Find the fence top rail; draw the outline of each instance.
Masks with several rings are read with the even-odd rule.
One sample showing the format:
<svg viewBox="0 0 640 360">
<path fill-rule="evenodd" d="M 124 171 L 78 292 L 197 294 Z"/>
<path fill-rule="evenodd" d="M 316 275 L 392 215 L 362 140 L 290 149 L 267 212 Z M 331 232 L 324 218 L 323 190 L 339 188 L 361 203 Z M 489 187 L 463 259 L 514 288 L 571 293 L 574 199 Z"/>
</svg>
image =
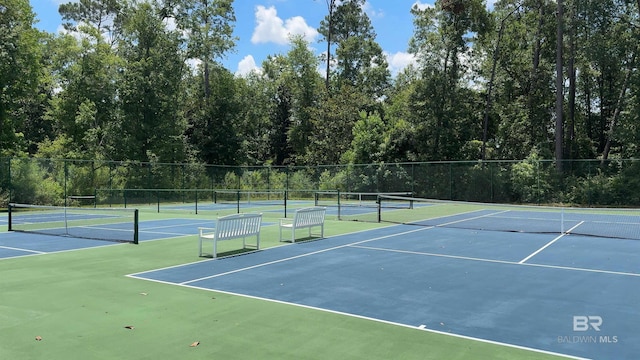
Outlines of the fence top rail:
<svg viewBox="0 0 640 360">
<path fill-rule="evenodd" d="M 204 188 L 196 189 L 190 188 L 186 189 L 174 188 L 156 188 L 158 189 L 150 188 L 99 188 L 95 191 L 136 191 L 159 192 L 173 192 L 177 191 L 184 192 L 236 192 L 283 192 L 287 189 L 234 189 L 212 188 Z"/>
</svg>

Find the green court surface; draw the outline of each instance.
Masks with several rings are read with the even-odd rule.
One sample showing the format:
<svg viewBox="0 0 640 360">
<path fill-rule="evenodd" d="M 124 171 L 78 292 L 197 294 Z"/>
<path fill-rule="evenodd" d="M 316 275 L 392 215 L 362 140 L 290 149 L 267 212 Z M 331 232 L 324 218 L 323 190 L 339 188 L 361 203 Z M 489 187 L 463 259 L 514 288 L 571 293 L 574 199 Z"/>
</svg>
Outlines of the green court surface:
<svg viewBox="0 0 640 360">
<path fill-rule="evenodd" d="M 0 259 L 0 359 L 279 359 L 549 359 L 557 357 L 543 353 L 448 335 L 429 332 L 371 320 L 281 303 L 130 278 L 124 275 L 203 260 L 197 256 L 197 236 L 194 228 L 194 235 L 143 242 L 139 245 L 121 244 L 30 256 Z M 329 220 L 326 225 L 326 237 L 382 226 L 378 224 Z M 263 227 L 261 240 L 263 247 L 279 246 L 277 225 Z M 141 220 L 175 218 L 175 214 L 142 213 Z M 229 250 L 238 244 L 224 243 L 221 251 Z M 275 218 L 264 220 L 275 223 Z"/>
</svg>

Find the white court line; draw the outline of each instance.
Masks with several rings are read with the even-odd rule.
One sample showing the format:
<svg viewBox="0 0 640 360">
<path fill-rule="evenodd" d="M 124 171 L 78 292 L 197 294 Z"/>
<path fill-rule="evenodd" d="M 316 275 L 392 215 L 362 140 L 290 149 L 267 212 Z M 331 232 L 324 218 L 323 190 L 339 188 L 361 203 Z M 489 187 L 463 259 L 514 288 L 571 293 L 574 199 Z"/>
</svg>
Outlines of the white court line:
<svg viewBox="0 0 640 360">
<path fill-rule="evenodd" d="M 519 262 L 521 264 L 525 263 L 527 261 L 551 245 L 564 236 L 583 223 L 585 222 L 583 221 L 580 222 L 566 232 L 557 237 L 548 243 Z"/>
<path fill-rule="evenodd" d="M 394 237 L 425 230 L 433 229 L 433 227 L 425 227 L 419 229 L 388 235 L 347 244 L 303 254 L 259 264 L 218 274 L 190 280 L 178 284 L 182 285 L 186 285 L 203 280 L 206 280 L 253 269 L 283 262 L 305 257 L 338 249 L 350 247 L 393 252 L 413 254 L 456 259 L 465 260 L 512 265 L 520 265 L 554 269 L 587 272 L 625 276 L 640 277 L 640 273 L 632 273 L 593 269 L 540 264 L 491 259 L 468 257 L 462 256 L 441 254 L 390 249 L 366 246 L 360 245 L 369 242 Z M 560 236 L 539 250 L 540 251 L 563 236 Z M 573 227 L 570 231 L 576 227 Z"/>
<path fill-rule="evenodd" d="M 45 254 L 48 252 L 45 252 L 33 250 L 28 249 L 11 247 L 5 246 L 0 246 L 0 248 L 4 249 L 20 251 L 32 253 L 37 254 Z"/>
<path fill-rule="evenodd" d="M 125 275 L 126 277 L 164 284 L 220 293 L 293 306 L 346 316 L 428 332 L 458 338 L 506 347 L 520 349 L 572 359 L 587 359 L 585 358 L 539 349 L 458 334 L 431 329 L 424 324 L 417 326 L 383 320 L 375 318 L 317 307 L 250 295 L 192 285 L 193 282 L 217 277 L 290 260 L 346 247 L 357 247 L 417 254 L 497 263 L 502 263 L 511 265 L 530 266 L 557 269 L 636 276 L 640 277 L 640 274 L 624 273 L 597 270 L 533 264 L 521 264 L 514 262 L 455 256 L 438 254 L 421 253 L 405 251 L 373 248 L 359 245 L 364 243 L 435 228 L 431 226 L 404 232 L 361 241 L 330 248 L 266 263 L 256 265 L 216 275 L 179 283 L 141 277 L 146 273 L 181 267 L 196 263 L 177 265 L 167 267 L 134 274 Z M 210 262 L 216 259 L 206 259 L 195 263 Z M 274 247 L 267 250 L 280 248 Z"/>
<path fill-rule="evenodd" d="M 11 259 L 30 257 L 43 255 L 64 253 L 71 252 L 91 250 L 100 248 L 104 247 L 125 245 L 125 243 L 118 243 L 114 242 L 107 244 L 87 247 L 70 249 L 63 250 L 59 250 L 47 252 L 43 252 L 34 250 L 20 249 L 16 249 L 33 253 L 26 255 L 19 255 L 8 257 L 0 257 L 0 261 Z M 48 236 L 57 236 L 55 235 L 45 235 Z M 96 241 L 87 239 L 85 240 L 92 241 Z"/>
<path fill-rule="evenodd" d="M 143 274 L 182 267 L 205 262 L 210 262 L 215 261 L 226 258 L 238 256 L 239 255 L 232 255 L 228 256 L 224 256 L 216 258 L 201 259 L 197 261 L 181 264 L 174 265 L 156 269 L 139 272 L 134 273 L 125 275 L 127 277 L 146 280 L 153 281 L 153 280 L 142 277 Z M 261 252 L 265 251 L 269 251 L 279 249 L 284 246 L 295 246 L 297 243 L 284 243 L 280 245 L 258 250 Z M 329 238 L 338 237 L 346 235 L 352 235 L 367 232 L 372 230 L 369 229 L 365 229 L 346 234 L 339 235 L 327 237 Z M 402 225 L 393 224 L 395 225 L 385 226 L 378 229 L 384 229 L 392 227 L 398 227 Z M 152 241 L 167 240 L 161 237 L 161 239 L 145 240 L 145 242 Z M 173 282 L 166 282 L 169 284 L 176 284 Z M 247 253 L 254 253 L 258 251 L 252 251 Z M 183 235 L 186 237 L 191 235 Z M 427 230 L 427 227 L 423 228 Z"/>
<path fill-rule="evenodd" d="M 168 225 L 158 226 L 152 226 L 144 228 L 140 226 L 139 230 L 141 231 L 154 230 L 166 228 L 179 227 L 195 226 L 202 225 L 207 225 L 211 226 L 216 222 L 212 221 L 199 221 L 197 222 L 196 222 L 185 224 Z M 141 221 L 139 225 L 144 225 L 145 224 Z M 154 221 L 158 221 L 156 220 L 151 220 Z"/>
<path fill-rule="evenodd" d="M 351 246 L 364 243 L 397 236 L 430 229 L 433 227 L 425 227 L 396 234 L 392 234 L 384 236 L 371 239 L 364 240 L 353 243 L 337 246 L 325 249 L 303 254 L 268 262 L 259 264 L 218 274 L 200 278 L 191 280 L 184 282 L 180 283 L 181 285 L 185 285 L 199 281 L 204 280 L 210 279 L 248 270 L 265 266 L 283 262 L 296 259 L 313 255 Z"/>
<path fill-rule="evenodd" d="M 211 292 L 221 293 L 229 295 L 287 305 L 295 306 L 301 308 L 319 311 L 327 313 L 340 315 L 358 319 L 366 320 L 389 325 L 423 331 L 430 333 L 483 343 L 511 348 L 518 349 L 570 359 L 581 360 L 588 360 L 588 359 L 571 355 L 540 349 L 502 342 L 480 338 L 432 329 L 423 324 L 416 326 L 360 315 L 308 305 L 245 294 L 197 286 L 164 281 L 140 277 L 133 275 L 127 275 L 127 277 L 164 284 L 183 287 Z"/>
<path fill-rule="evenodd" d="M 482 218 L 489 217 L 504 213 L 510 211 L 508 210 L 504 210 L 502 211 L 494 212 L 492 213 L 474 217 L 462 219 L 442 224 L 434 225 L 437 227 L 441 227 L 450 225 L 467 221 L 474 220 Z M 455 215 L 449 215 L 452 216 L 457 216 Z"/>
<path fill-rule="evenodd" d="M 640 273 L 633 273 L 583 268 L 541 264 L 529 263 L 523 263 L 511 261 L 480 258 L 469 257 L 454 255 L 432 253 L 403 250 L 399 250 L 384 248 L 366 246 L 354 245 L 351 247 L 379 251 L 392 252 L 408 254 L 429 256 L 462 260 L 511 265 L 525 266 L 574 271 L 596 273 L 604 274 L 636 277 L 640 277 Z"/>
</svg>

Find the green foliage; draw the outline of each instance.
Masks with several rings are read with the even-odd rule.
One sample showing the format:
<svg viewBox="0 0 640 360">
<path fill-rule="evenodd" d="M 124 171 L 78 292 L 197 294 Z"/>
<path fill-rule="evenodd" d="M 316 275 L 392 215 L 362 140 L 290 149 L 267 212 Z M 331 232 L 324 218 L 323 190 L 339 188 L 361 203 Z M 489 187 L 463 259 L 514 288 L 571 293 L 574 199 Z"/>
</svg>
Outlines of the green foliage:
<svg viewBox="0 0 640 360">
<path fill-rule="evenodd" d="M 640 188 L 640 162 L 636 160 L 622 170 L 619 176 L 612 177 L 612 189 L 615 194 L 613 201 L 614 204 L 620 206 L 631 206 L 636 207 L 640 206 L 640 192 L 636 190 Z"/>
<path fill-rule="evenodd" d="M 386 133 L 385 125 L 378 114 L 368 115 L 361 111 L 359 120 L 354 124 L 353 131 L 353 139 L 350 148 L 342 157 L 344 163 L 364 164 L 382 162 L 382 147 Z"/>
<path fill-rule="evenodd" d="M 28 159 L 12 161 L 11 166 L 11 173 L 12 177 L 11 182 L 11 198 L 13 202 L 18 201 L 22 203 L 52 205 L 60 205 L 64 204 L 64 167 L 60 163 L 56 164 L 48 162 L 43 164 L 41 161 L 32 161 Z"/>
<path fill-rule="evenodd" d="M 178 33 L 168 30 L 150 3 L 142 3 L 123 14 L 122 27 L 123 35 L 118 48 L 124 64 L 120 70 L 121 80 L 118 84 L 119 104 L 123 114 L 120 126 L 120 142 L 118 146 L 118 158 L 145 161 L 184 162 L 187 156 L 183 136 L 187 126 L 180 109 L 183 104 L 185 60 L 181 52 L 181 43 Z"/>
<path fill-rule="evenodd" d="M 384 95 L 384 91 L 388 88 L 390 81 L 390 74 L 387 61 L 382 49 L 375 40 L 376 34 L 369 18 L 364 10 L 365 0 L 349 0 L 338 2 L 328 2 L 330 12 L 321 23 L 318 30 L 328 43 L 329 51 L 335 43 L 335 69 L 332 75 L 333 84 L 329 86 L 333 96 L 343 87 L 347 86 L 359 89 L 366 98 L 371 101 L 366 105 L 371 108 L 376 108 L 375 101 Z"/>
<path fill-rule="evenodd" d="M 164 0 L 160 1 L 84 0 L 65 3 L 59 8 L 69 34 L 44 34 L 34 29 L 34 15 L 27 0 L 6 0 L 0 8 L 0 155 L 33 155 L 38 165 L 18 165 L 15 181 L 2 180 L 0 193 L 7 198 L 9 186 L 27 201 L 59 202 L 64 193 L 87 194 L 95 187 L 118 188 L 206 188 L 222 186 L 250 188 L 314 188 L 371 191 L 404 190 L 410 187 L 423 196 L 487 201 L 550 202 L 620 205 L 638 202 L 637 165 L 624 161 L 607 161 L 588 169 L 579 162 L 566 162 L 563 174 L 554 171 L 555 116 L 554 112 L 557 3 L 549 0 L 499 1 L 489 10 L 483 1 L 436 1 L 435 7 L 413 8 L 414 31 L 409 48 L 417 63 L 400 72 L 391 83 L 386 57 L 379 45 L 363 0 L 327 1 L 330 12 L 319 27 L 335 67 L 327 69 L 329 84 L 323 86 L 315 54 L 301 36 L 291 38 L 289 52 L 268 57 L 260 70 L 244 77 L 236 76 L 217 62 L 235 46 L 235 14 L 232 0 Z M 632 159 L 640 154 L 638 46 L 640 23 L 638 4 L 632 1 L 566 2 L 565 62 L 576 67 L 567 76 L 564 156 L 574 159 Z M 412 168 L 391 163 L 430 161 Z M 66 167 L 44 159 L 67 159 Z M 241 168 L 205 166 L 214 164 L 246 166 Z M 267 165 L 270 170 L 244 167 Z M 174 19 L 177 29 L 166 26 Z M 489 161 L 477 162 L 485 153 Z"/>
<path fill-rule="evenodd" d="M 550 181 L 550 174 L 540 167 L 540 158 L 537 152 L 533 152 L 523 161 L 513 164 L 511 171 L 511 183 L 515 201 L 523 203 L 540 203 L 546 201 L 549 197 L 551 188 Z"/>
<path fill-rule="evenodd" d="M 307 169 L 300 169 L 302 170 L 297 170 L 288 174 L 288 188 L 295 190 L 304 190 L 315 189 L 317 188 L 317 184 L 309 174 Z"/>
<path fill-rule="evenodd" d="M 346 183 L 347 171 L 341 171 L 334 173 L 329 170 L 324 170 L 320 175 L 318 189 L 321 190 L 339 190 L 344 191 L 345 189 L 344 183 Z"/>
<path fill-rule="evenodd" d="M 29 139 L 24 139 L 22 131 L 29 118 L 30 106 L 38 96 L 43 75 L 42 56 L 42 49 L 39 43 L 41 35 L 33 26 L 35 19 L 28 1 L 24 0 L 5 0 L 0 7 L 0 156 L 13 155 L 19 154 L 25 150 Z"/>
<path fill-rule="evenodd" d="M 340 95 L 329 97 L 316 108 L 314 110 L 312 115 L 313 119 L 313 129 L 309 137 L 310 143 L 307 148 L 306 161 L 307 164 L 338 164 L 342 155 L 350 148 L 353 137 L 353 127 L 360 117 L 359 114 L 361 109 L 366 102 L 366 99 L 357 89 L 346 86 L 340 89 Z"/>
<path fill-rule="evenodd" d="M 246 159 L 239 152 L 241 145 L 240 135 L 237 130 L 241 123 L 235 115 L 239 113 L 241 104 L 236 96 L 237 84 L 233 75 L 226 69 L 219 65 L 214 65 L 207 76 L 209 96 L 207 96 L 207 89 L 199 81 L 194 81 L 190 90 L 197 95 L 188 102 L 187 107 L 189 114 L 188 119 L 188 128 L 186 132 L 188 139 L 198 153 L 198 158 L 208 164 L 239 165 Z M 199 72 L 200 76 L 204 77 L 205 73 Z"/>
</svg>

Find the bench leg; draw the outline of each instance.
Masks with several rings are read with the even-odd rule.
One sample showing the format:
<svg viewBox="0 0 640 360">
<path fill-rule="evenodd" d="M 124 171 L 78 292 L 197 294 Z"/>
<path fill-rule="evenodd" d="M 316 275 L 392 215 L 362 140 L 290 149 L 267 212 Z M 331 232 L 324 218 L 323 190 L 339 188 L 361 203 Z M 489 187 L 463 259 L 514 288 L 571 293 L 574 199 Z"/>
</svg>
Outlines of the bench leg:
<svg viewBox="0 0 640 360">
<path fill-rule="evenodd" d="M 215 258 L 217 257 L 217 239 L 214 239 L 213 242 L 213 252 L 212 257 Z"/>
</svg>

